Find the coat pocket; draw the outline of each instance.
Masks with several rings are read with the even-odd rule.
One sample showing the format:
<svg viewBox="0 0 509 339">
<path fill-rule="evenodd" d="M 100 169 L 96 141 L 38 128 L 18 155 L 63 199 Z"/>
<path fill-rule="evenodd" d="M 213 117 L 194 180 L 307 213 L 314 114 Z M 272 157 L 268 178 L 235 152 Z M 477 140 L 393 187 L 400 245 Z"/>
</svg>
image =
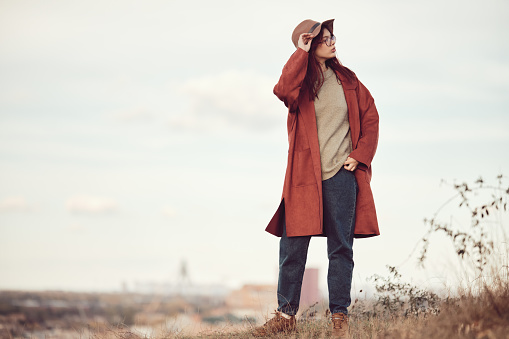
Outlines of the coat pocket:
<svg viewBox="0 0 509 339">
<path fill-rule="evenodd" d="M 359 180 L 359 176 L 360 177 L 369 184 L 370 184 L 371 179 L 371 175 L 367 168 L 364 166 L 359 166 L 356 171 L 360 171 L 359 175 L 355 177 Z"/>
<path fill-rule="evenodd" d="M 371 172 L 369 171 L 365 171 L 365 178 L 368 184 L 370 184 L 371 178 Z"/>
<path fill-rule="evenodd" d="M 315 184 L 315 181 L 311 153 L 311 149 L 309 148 L 304 150 L 296 152 L 295 154 L 292 173 L 292 186 L 304 186 L 308 185 Z"/>
</svg>

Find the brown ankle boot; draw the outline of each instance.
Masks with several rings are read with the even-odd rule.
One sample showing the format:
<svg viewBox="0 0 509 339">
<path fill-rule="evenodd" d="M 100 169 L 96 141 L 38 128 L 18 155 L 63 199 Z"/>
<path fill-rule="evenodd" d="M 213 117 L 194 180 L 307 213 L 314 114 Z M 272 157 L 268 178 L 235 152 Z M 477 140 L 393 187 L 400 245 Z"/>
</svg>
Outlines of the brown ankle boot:
<svg viewBox="0 0 509 339">
<path fill-rule="evenodd" d="M 332 335 L 334 338 L 338 338 L 345 339 L 349 338 L 348 316 L 342 313 L 335 313 L 333 314 L 332 315 Z"/>
<path fill-rule="evenodd" d="M 253 336 L 258 337 L 268 336 L 274 334 L 282 332 L 286 332 L 287 333 L 292 332 L 296 330 L 296 321 L 295 316 L 290 316 L 290 319 L 286 319 L 286 318 L 282 316 L 281 312 L 275 311 L 275 315 L 272 319 L 268 320 L 265 324 L 254 329 L 252 333 Z"/>
</svg>

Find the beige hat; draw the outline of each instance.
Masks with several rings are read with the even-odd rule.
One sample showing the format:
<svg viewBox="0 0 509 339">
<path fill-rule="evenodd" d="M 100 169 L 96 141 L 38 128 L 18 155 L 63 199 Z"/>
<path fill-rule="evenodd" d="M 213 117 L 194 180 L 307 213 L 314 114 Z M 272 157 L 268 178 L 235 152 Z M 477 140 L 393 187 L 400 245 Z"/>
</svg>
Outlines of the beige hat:
<svg viewBox="0 0 509 339">
<path fill-rule="evenodd" d="M 310 20 L 309 19 L 301 22 L 294 30 L 292 34 L 292 41 L 295 47 L 298 48 L 298 42 L 299 38 L 302 33 L 312 33 L 313 38 L 319 34 L 322 25 L 325 26 L 333 35 L 333 25 L 334 19 L 327 20 L 321 23 L 316 21 Z"/>
</svg>

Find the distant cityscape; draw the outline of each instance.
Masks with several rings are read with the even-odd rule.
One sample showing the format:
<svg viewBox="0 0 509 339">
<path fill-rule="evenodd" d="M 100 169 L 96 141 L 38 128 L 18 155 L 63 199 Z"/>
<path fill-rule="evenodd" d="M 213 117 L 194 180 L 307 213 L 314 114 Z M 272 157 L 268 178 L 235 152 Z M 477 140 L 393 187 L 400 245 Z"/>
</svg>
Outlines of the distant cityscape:
<svg viewBox="0 0 509 339">
<path fill-rule="evenodd" d="M 120 327 L 142 337 L 149 337 L 159 334 L 178 333 L 195 334 L 213 330 L 219 327 L 235 328 L 249 326 L 255 326 L 264 322 L 277 307 L 277 285 L 263 285 L 247 284 L 237 289 L 232 289 L 219 285 L 200 285 L 191 283 L 187 276 L 184 264 L 177 283 L 136 282 L 131 289 L 124 283 L 119 293 L 96 293 L 57 291 L 0 291 L 0 338 L 26 337 L 31 338 L 70 338 L 78 332 L 83 336 L 102 329 Z M 318 268 L 307 268 L 304 275 L 301 297 L 301 312 L 310 306 L 319 303 L 324 308 L 318 285 Z"/>
</svg>

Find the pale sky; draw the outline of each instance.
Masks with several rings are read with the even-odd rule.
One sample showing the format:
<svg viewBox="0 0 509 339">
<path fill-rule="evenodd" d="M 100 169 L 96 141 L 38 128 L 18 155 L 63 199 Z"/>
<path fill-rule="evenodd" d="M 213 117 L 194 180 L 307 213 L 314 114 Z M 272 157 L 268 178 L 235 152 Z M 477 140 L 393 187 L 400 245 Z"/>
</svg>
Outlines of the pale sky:
<svg viewBox="0 0 509 339">
<path fill-rule="evenodd" d="M 305 18 L 320 21 L 335 18 L 336 49 L 342 63 L 353 70 L 374 96 L 380 117 L 380 141 L 373 165 L 372 185 L 382 236 L 354 241 L 354 283 L 361 286 L 374 273 L 385 273 L 385 265 L 401 265 L 425 231 L 423 217 L 429 217 L 453 192 L 439 181 L 473 181 L 480 175 L 490 180 L 500 173 L 509 174 L 509 114 L 509 48 L 507 40 L 509 4 L 505 1 L 324 1 L 312 4 L 306 1 L 0 1 L 0 289 L 59 289 L 96 291 L 119 290 L 122 282 L 176 282 L 181 261 L 186 260 L 191 280 L 197 284 L 277 283 L 278 239 L 263 231 L 280 202 L 287 153 L 286 108 L 271 92 L 285 62 L 295 50 L 290 37 L 295 26 Z M 438 239 L 430 254 L 435 257 L 427 271 L 416 269 L 413 258 L 400 267 L 403 274 L 431 284 L 449 279 L 451 260 Z M 320 268 L 320 283 L 324 288 L 327 263 L 325 239 L 312 239 L 307 266 Z"/>
</svg>

